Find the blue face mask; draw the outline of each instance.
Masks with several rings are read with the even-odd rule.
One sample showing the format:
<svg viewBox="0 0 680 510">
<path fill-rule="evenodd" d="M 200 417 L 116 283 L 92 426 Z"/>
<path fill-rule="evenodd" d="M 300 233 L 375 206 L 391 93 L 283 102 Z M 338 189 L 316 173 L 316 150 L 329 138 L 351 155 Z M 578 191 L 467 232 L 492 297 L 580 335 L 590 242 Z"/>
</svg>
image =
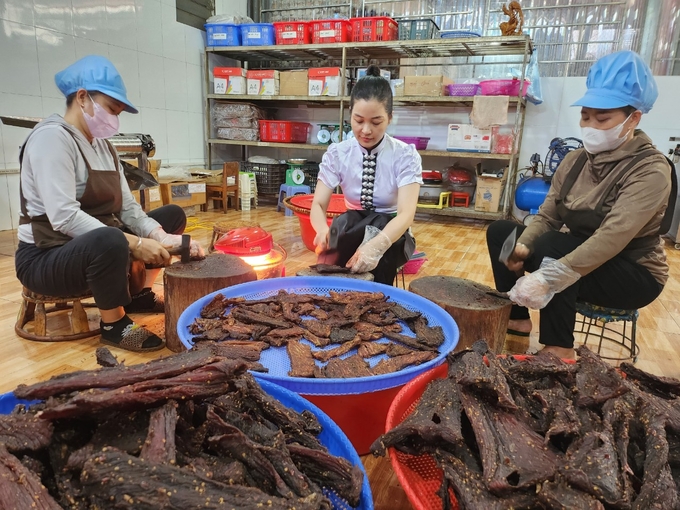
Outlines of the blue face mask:
<svg viewBox="0 0 680 510">
<path fill-rule="evenodd" d="M 93 104 L 93 116 L 90 116 L 81 106 L 85 122 L 93 138 L 97 138 L 104 139 L 113 136 L 118 133 L 119 127 L 119 120 L 118 116 L 108 112 L 97 103 L 88 95 L 88 96 Z"/>
<path fill-rule="evenodd" d="M 597 154 L 614 150 L 621 146 L 627 140 L 628 130 L 625 135 L 621 136 L 624 125 L 630 118 L 632 113 L 620 124 L 609 129 L 603 130 L 590 127 L 585 127 L 581 128 L 582 135 L 582 139 L 585 149 L 591 154 Z"/>
</svg>

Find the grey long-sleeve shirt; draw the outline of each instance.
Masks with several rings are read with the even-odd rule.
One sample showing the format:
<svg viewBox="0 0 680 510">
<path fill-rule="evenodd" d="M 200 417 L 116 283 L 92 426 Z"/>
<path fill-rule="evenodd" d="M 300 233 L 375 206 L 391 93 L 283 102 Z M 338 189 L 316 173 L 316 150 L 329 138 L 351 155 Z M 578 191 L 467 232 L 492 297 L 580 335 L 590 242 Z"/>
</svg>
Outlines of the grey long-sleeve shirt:
<svg viewBox="0 0 680 510">
<path fill-rule="evenodd" d="M 115 169 L 114 159 L 104 140 L 94 139 L 91 144 L 81 132 L 64 121 L 62 117 L 56 114 L 51 116 L 36 127 L 25 144 L 21 173 L 21 184 L 29 216 L 33 217 L 46 214 L 54 230 L 75 237 L 106 225 L 81 210 L 78 199 L 83 195 L 88 177 L 87 167 L 78 146 L 83 150 L 93 169 Z M 135 234 L 145 237 L 161 225 L 147 216 L 131 194 L 120 164 L 117 169 L 121 175 L 121 186 L 123 198 L 120 221 Z M 20 241 L 34 243 L 31 224 L 19 225 L 18 236 Z"/>
</svg>

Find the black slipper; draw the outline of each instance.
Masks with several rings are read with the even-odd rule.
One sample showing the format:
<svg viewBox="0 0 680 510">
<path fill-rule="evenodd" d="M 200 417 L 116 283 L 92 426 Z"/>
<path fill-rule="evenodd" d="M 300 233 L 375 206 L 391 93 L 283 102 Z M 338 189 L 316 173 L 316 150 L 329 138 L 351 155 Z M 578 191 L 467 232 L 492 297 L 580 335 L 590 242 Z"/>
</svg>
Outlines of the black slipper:
<svg viewBox="0 0 680 510">
<path fill-rule="evenodd" d="M 530 332 L 525 332 L 519 331 L 512 329 L 508 328 L 507 330 L 507 334 L 523 337 L 528 337 L 530 336 Z"/>
</svg>

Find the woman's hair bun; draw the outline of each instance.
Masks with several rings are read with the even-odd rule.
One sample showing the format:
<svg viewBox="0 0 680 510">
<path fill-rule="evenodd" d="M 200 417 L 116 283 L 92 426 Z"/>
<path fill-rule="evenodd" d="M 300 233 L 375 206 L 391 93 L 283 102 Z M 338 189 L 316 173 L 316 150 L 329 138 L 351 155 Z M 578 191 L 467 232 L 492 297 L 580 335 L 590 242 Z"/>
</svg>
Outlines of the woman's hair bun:
<svg viewBox="0 0 680 510">
<path fill-rule="evenodd" d="M 380 69 L 377 65 L 371 64 L 373 65 L 369 65 L 366 71 L 366 76 L 371 76 L 380 77 L 381 73 Z"/>
</svg>

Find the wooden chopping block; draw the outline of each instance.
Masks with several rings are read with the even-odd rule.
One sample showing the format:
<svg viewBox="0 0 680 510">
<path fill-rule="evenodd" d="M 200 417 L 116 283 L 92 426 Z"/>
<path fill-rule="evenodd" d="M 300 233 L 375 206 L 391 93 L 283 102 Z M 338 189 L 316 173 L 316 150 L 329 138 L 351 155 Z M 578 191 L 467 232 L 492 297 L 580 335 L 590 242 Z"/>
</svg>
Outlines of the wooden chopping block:
<svg viewBox="0 0 680 510">
<path fill-rule="evenodd" d="M 453 317 L 457 324 L 460 332 L 460 337 L 455 352 L 471 347 L 474 342 L 481 339 L 486 341 L 491 351 L 497 354 L 501 354 L 503 350 L 512 304 L 509 300 L 486 294 L 495 291 L 489 287 L 466 279 L 444 276 L 431 276 L 413 280 L 409 286 L 409 291 L 413 292 L 434 302 L 444 309 Z"/>
<path fill-rule="evenodd" d="M 200 298 L 215 291 L 238 284 L 257 280 L 257 276 L 253 268 L 238 257 L 221 253 L 212 253 L 202 260 L 192 261 L 185 263 L 177 262 L 166 268 L 163 276 L 165 295 L 165 335 L 167 347 L 174 352 L 186 350 L 177 333 L 177 323 L 180 316 L 186 308 Z"/>
<path fill-rule="evenodd" d="M 311 268 L 306 268 L 299 270 L 296 274 L 296 276 L 321 276 L 319 277 L 328 276 L 346 278 L 356 279 L 366 281 L 374 281 L 373 274 L 368 272 L 366 273 L 320 273 L 316 270 Z"/>
</svg>

